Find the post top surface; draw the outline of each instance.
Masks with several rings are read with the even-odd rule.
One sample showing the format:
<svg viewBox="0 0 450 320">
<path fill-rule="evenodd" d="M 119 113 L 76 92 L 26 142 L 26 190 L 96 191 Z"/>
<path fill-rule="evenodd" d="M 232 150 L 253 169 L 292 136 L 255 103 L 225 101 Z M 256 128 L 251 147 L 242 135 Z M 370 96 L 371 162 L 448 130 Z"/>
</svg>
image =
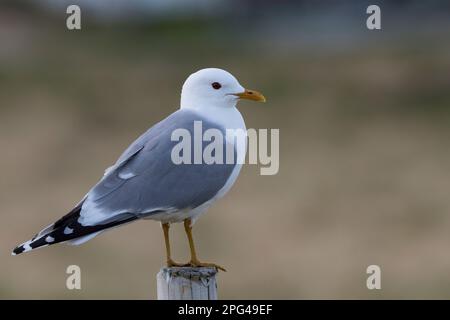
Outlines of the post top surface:
<svg viewBox="0 0 450 320">
<path fill-rule="evenodd" d="M 217 270 L 215 268 L 203 267 L 164 267 L 160 269 L 160 273 L 165 274 L 163 275 L 171 277 L 174 276 L 179 276 L 187 278 L 197 277 L 200 278 L 207 278 L 215 276 L 217 274 Z"/>
</svg>

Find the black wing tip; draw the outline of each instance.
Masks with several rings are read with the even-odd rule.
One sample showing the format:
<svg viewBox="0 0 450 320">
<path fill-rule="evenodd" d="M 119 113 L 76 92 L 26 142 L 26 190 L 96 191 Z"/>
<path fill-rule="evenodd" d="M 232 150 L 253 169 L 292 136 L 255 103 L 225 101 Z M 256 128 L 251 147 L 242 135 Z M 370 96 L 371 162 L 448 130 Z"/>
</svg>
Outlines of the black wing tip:
<svg viewBox="0 0 450 320">
<path fill-rule="evenodd" d="M 18 255 L 24 252 L 25 250 L 23 246 L 24 245 L 21 245 L 17 247 L 12 251 L 11 255 L 12 254 L 13 256 Z"/>
</svg>

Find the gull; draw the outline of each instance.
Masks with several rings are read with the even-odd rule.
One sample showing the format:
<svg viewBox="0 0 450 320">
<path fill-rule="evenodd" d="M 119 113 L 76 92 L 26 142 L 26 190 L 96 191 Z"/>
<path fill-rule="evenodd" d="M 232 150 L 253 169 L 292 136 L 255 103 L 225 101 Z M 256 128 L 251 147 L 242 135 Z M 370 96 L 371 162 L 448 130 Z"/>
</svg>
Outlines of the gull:
<svg viewBox="0 0 450 320">
<path fill-rule="evenodd" d="M 233 160 L 245 158 L 246 143 L 237 144 L 234 136 L 227 136 L 228 129 L 247 131 L 242 115 L 236 107 L 238 100 L 243 99 L 265 102 L 264 96 L 257 91 L 245 89 L 231 73 L 217 68 L 206 68 L 189 75 L 182 88 L 180 105 L 179 109 L 146 131 L 127 148 L 112 167 L 108 168 L 101 179 L 71 211 L 41 231 L 30 240 L 16 247 L 12 253 L 14 255 L 62 242 L 79 245 L 93 238 L 103 231 L 141 219 L 161 221 L 166 249 L 167 266 L 213 267 L 222 270 L 226 269 L 216 264 L 202 262 L 198 259 L 192 234 L 192 227 L 197 218 L 206 211 L 210 206 L 227 193 L 235 182 L 243 165 L 240 161 L 205 163 L 174 163 L 172 153 L 177 142 L 172 137 L 175 130 L 182 129 L 195 134 L 195 123 L 201 122 L 203 130 L 212 129 L 218 130 L 227 138 L 222 140 L 223 148 L 231 146 L 235 154 Z M 189 244 L 191 259 L 187 264 L 176 263 L 171 256 L 169 233 L 170 224 L 183 222 Z"/>
</svg>

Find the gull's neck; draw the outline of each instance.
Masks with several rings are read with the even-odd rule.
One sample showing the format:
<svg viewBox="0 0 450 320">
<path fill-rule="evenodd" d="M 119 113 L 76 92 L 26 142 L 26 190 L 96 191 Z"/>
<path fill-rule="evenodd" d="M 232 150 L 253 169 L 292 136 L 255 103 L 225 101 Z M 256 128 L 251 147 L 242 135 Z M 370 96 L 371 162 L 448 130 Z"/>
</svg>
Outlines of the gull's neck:
<svg viewBox="0 0 450 320">
<path fill-rule="evenodd" d="M 218 124 L 222 126 L 227 129 L 242 129 L 246 130 L 245 122 L 241 114 L 235 105 L 231 107 L 214 106 L 210 105 L 207 107 L 202 107 L 198 108 L 192 107 L 185 107 L 181 106 L 180 109 L 185 110 L 189 110 L 197 113 L 204 118 L 210 121 Z"/>
</svg>

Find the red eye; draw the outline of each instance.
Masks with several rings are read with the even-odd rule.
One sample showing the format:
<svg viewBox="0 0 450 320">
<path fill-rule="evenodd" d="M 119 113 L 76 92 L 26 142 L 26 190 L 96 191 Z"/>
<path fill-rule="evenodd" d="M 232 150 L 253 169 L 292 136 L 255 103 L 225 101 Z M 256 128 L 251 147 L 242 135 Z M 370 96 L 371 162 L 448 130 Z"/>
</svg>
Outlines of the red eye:
<svg viewBox="0 0 450 320">
<path fill-rule="evenodd" d="M 217 90 L 221 88 L 222 87 L 220 83 L 216 82 L 214 82 L 213 84 L 212 82 L 212 87 Z"/>
</svg>

